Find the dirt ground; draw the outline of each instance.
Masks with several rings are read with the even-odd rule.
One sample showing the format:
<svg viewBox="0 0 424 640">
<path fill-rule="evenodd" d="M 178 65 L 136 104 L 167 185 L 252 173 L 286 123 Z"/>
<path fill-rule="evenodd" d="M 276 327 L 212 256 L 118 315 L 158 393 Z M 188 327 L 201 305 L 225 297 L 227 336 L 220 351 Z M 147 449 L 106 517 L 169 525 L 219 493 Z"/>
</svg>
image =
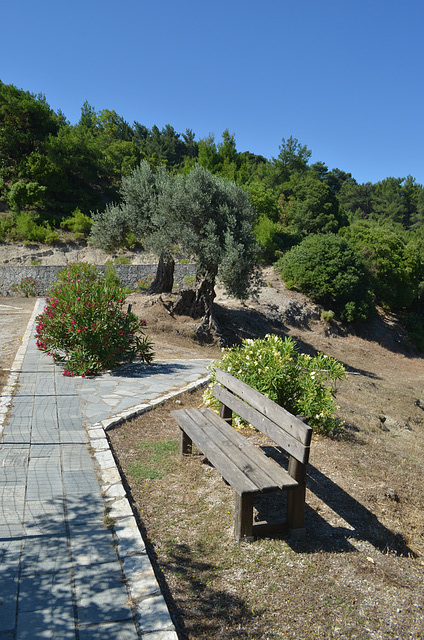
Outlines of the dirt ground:
<svg viewBox="0 0 424 640">
<path fill-rule="evenodd" d="M 6 382 L 12 365 L 18 348 L 25 332 L 35 304 L 35 298 L 0 297 L 0 340 L 2 346 L 0 352 L 0 391 Z"/>
<path fill-rule="evenodd" d="M 101 265 L 117 256 L 113 256 L 99 249 L 97 249 L 85 243 L 69 242 L 56 245 L 43 245 L 23 243 L 8 243 L 0 242 L 0 266 L 32 265 L 30 264 L 65 266 L 72 263 L 81 261 Z M 155 262 L 155 258 L 149 255 L 144 251 L 141 250 L 136 252 L 119 251 L 119 257 L 126 257 L 133 264 L 143 264 Z M 65 231 L 62 235 L 66 235 Z"/>
</svg>

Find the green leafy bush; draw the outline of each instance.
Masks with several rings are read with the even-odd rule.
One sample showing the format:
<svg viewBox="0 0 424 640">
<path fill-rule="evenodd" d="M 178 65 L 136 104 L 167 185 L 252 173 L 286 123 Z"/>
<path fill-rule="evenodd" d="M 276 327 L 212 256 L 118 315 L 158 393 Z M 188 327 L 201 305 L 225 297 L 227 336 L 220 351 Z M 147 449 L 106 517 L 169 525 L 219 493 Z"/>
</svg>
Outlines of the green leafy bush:
<svg viewBox="0 0 424 640">
<path fill-rule="evenodd" d="M 3 214 L 0 219 L 0 241 L 5 241 L 9 239 L 11 235 L 13 229 L 15 225 L 14 216 L 10 214 Z"/>
<path fill-rule="evenodd" d="M 318 178 L 314 172 L 309 172 L 303 177 L 293 176 L 292 182 L 294 198 L 286 213 L 286 222 L 296 228 L 305 235 L 310 234 L 321 234 L 334 233 L 347 224 L 347 217 L 330 187 Z"/>
<path fill-rule="evenodd" d="M 50 355 L 57 361 L 66 363 L 65 375 L 92 375 L 106 369 L 112 368 L 125 361 L 132 361 L 137 357 L 146 362 L 150 362 L 153 357 L 151 341 L 143 334 L 142 327 L 146 324 L 131 313 L 123 312 L 122 307 L 128 290 L 121 286 L 113 268 L 108 269 L 105 275 L 93 265 L 85 263 L 76 263 L 58 273 L 57 281 L 52 287 L 46 300 L 47 304 L 43 312 L 37 319 L 36 335 L 38 348 Z"/>
<path fill-rule="evenodd" d="M 65 228 L 71 230 L 74 234 L 75 240 L 81 240 L 87 238 L 90 233 L 93 221 L 90 217 L 85 214 L 77 207 L 72 213 L 72 215 L 64 219 L 61 223 L 61 228 Z"/>
<path fill-rule="evenodd" d="M 194 288 L 196 282 L 196 278 L 195 274 L 187 274 L 183 279 L 183 283 L 185 288 L 192 289 Z"/>
<path fill-rule="evenodd" d="M 9 205 L 12 210 L 17 210 L 28 207 L 36 207 L 41 204 L 47 187 L 42 186 L 36 182 L 26 182 L 22 180 L 19 180 L 11 185 L 7 199 Z"/>
<path fill-rule="evenodd" d="M 136 291 L 147 291 L 149 288 L 154 279 L 154 275 L 150 273 L 150 275 L 137 281 L 136 284 Z"/>
<path fill-rule="evenodd" d="M 12 220 L 9 219 L 5 229 L 6 231 L 4 239 L 8 239 L 14 241 L 33 242 L 43 244 L 53 244 L 59 242 L 60 238 L 56 230 L 52 229 L 48 222 L 39 224 L 40 217 L 36 214 L 25 211 L 16 213 L 12 216 Z"/>
<path fill-rule="evenodd" d="M 408 242 L 408 237 L 403 230 L 395 226 L 379 224 L 361 220 L 345 228 L 340 232 L 361 255 L 364 262 L 372 275 L 373 287 L 377 300 L 384 308 L 393 310 L 411 307 L 419 292 L 419 286 L 424 274 L 423 260 L 420 256 L 419 246 L 413 242 Z"/>
<path fill-rule="evenodd" d="M 334 234 L 316 234 L 308 237 L 288 252 L 276 263 L 275 267 L 285 281 L 288 288 L 295 287 L 315 301 L 332 309 L 343 321 L 352 322 L 367 319 L 373 309 L 372 299 L 373 295 L 370 275 L 360 256 L 349 243 L 346 239 Z"/>
<path fill-rule="evenodd" d="M 215 372 L 218 367 L 228 372 L 265 395 L 294 415 L 304 415 L 308 424 L 317 432 L 332 435 L 341 427 L 335 416 L 337 408 L 335 400 L 336 382 L 346 376 L 343 365 L 331 357 L 320 353 L 314 357 L 299 352 L 296 344 L 290 337 L 285 338 L 275 335 L 268 335 L 263 339 L 245 339 L 240 346 L 223 349 L 221 360 L 213 362 L 211 366 L 211 382 L 204 394 L 204 402 L 218 411 L 219 403 L 212 395 L 212 387 L 215 382 Z"/>
<path fill-rule="evenodd" d="M 330 310 L 322 310 L 320 316 L 322 321 L 323 320 L 325 322 L 330 323 L 334 320 L 334 316 L 335 316 L 334 312 Z"/>
<path fill-rule="evenodd" d="M 263 257 L 267 263 L 271 263 L 275 261 L 278 254 L 290 248 L 301 241 L 302 237 L 298 232 L 289 230 L 281 224 L 273 221 L 267 217 L 261 217 L 254 228 L 256 239 L 262 245 Z"/>
<path fill-rule="evenodd" d="M 127 265 L 132 264 L 131 259 L 126 256 L 117 256 L 119 257 L 108 259 L 106 260 L 105 264 L 108 265 Z"/>
</svg>

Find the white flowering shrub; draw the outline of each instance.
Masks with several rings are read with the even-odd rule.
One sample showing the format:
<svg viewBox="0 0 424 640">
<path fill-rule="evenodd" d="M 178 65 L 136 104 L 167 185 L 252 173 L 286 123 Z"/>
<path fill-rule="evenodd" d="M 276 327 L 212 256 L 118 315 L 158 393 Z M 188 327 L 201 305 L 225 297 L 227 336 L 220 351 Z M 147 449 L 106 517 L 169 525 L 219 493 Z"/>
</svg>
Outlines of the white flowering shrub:
<svg viewBox="0 0 424 640">
<path fill-rule="evenodd" d="M 340 423 L 336 418 L 337 405 L 335 399 L 337 381 L 346 378 L 345 367 L 331 356 L 320 353 L 313 357 L 299 352 L 297 345 L 290 337 L 285 338 L 275 335 L 268 335 L 262 339 L 245 339 L 240 346 L 222 349 L 222 359 L 211 364 L 211 382 L 204 394 L 204 403 L 218 412 L 220 403 L 212 396 L 212 388 L 215 383 L 215 370 L 219 368 L 228 372 L 265 395 L 294 415 L 306 416 L 306 422 L 317 432 L 332 436 L 340 427 Z M 236 415 L 233 423 L 237 426 L 240 420 Z"/>
</svg>

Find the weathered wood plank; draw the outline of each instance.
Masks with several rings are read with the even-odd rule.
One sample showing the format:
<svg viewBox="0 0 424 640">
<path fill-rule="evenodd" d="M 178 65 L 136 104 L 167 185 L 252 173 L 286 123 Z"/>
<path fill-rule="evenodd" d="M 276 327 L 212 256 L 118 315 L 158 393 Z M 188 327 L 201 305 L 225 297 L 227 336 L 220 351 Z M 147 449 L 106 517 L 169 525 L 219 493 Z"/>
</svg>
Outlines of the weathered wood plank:
<svg viewBox="0 0 424 640">
<path fill-rule="evenodd" d="M 289 474 L 296 479 L 299 484 L 297 488 L 289 493 L 287 497 L 287 514 L 289 526 L 292 529 L 301 529 L 304 527 L 305 509 L 306 485 L 306 464 L 302 464 L 294 458 L 290 458 L 289 463 Z"/>
<path fill-rule="evenodd" d="M 255 484 L 258 492 L 265 492 L 274 491 L 280 488 L 276 477 L 265 472 L 263 468 L 267 463 L 267 457 L 257 449 L 257 455 L 256 463 L 246 454 L 243 446 L 239 447 L 240 441 L 236 436 L 242 437 L 215 413 L 209 409 L 187 409 L 186 411 L 193 419 L 205 432 L 221 450 L 224 456 Z M 221 471 L 220 467 L 216 468 Z"/>
<path fill-rule="evenodd" d="M 223 387 L 215 385 L 213 389 L 214 396 L 226 405 L 231 407 L 236 413 L 262 432 L 291 455 L 302 462 L 306 462 L 309 457 L 309 446 L 304 445 L 278 424 L 255 408 L 251 406 Z M 304 428 L 306 426 L 301 423 Z"/>
<path fill-rule="evenodd" d="M 213 440 L 213 434 L 209 437 L 206 430 L 195 422 L 199 416 L 204 424 L 206 422 L 202 415 L 198 411 L 195 418 L 186 411 L 182 409 L 170 412 L 180 426 L 208 459 L 213 466 L 217 468 L 225 480 L 235 488 L 239 493 L 258 493 L 258 488 L 255 483 L 251 480 L 237 467 L 228 460 L 228 458 L 216 444 Z"/>
<path fill-rule="evenodd" d="M 253 465 L 258 466 L 269 478 L 272 481 L 281 489 L 288 489 L 297 487 L 298 484 L 296 480 L 292 478 L 288 472 L 273 460 L 269 458 L 253 444 L 233 428 L 229 428 L 222 420 L 218 415 L 209 409 L 199 409 L 203 414 L 207 416 L 210 421 L 214 423 L 217 429 L 223 431 L 228 439 L 251 461 Z"/>
<path fill-rule="evenodd" d="M 283 408 L 259 392 L 230 374 L 218 368 L 216 371 L 216 381 L 222 384 L 252 406 L 288 431 L 293 437 L 306 446 L 310 445 L 312 433 L 312 429 Z"/>
<path fill-rule="evenodd" d="M 254 541 L 253 532 L 253 504 L 254 496 L 249 494 L 245 495 L 241 495 L 236 492 L 235 495 L 235 518 L 234 531 L 235 537 L 238 542 L 242 540 L 249 541 Z"/>
<path fill-rule="evenodd" d="M 180 426 L 180 434 L 179 449 L 180 457 L 181 457 L 188 454 L 192 454 L 192 441 Z"/>
</svg>

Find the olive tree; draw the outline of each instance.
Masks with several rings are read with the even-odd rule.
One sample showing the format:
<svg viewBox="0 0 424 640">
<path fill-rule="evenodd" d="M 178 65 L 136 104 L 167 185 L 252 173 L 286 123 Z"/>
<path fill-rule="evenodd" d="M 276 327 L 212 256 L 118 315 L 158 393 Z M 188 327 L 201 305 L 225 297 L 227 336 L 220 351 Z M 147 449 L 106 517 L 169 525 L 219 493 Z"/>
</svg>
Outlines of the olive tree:
<svg viewBox="0 0 424 640">
<path fill-rule="evenodd" d="M 258 257 L 259 246 L 254 237 L 253 230 L 257 215 L 256 211 L 250 203 L 248 193 L 235 183 L 214 175 L 197 165 L 186 178 L 179 177 L 176 182 L 176 193 L 177 207 L 175 219 L 179 243 L 186 256 L 193 256 L 197 265 L 195 295 L 190 308 L 190 314 L 196 317 L 205 314 L 211 318 L 212 306 L 215 295 L 215 283 L 219 279 L 228 294 L 242 300 L 255 293 L 259 284 Z"/>
<path fill-rule="evenodd" d="M 107 205 L 103 212 L 97 212 L 92 215 L 94 222 L 90 237 L 92 244 L 107 251 L 113 251 L 126 245 L 130 235 L 147 247 L 157 252 L 159 256 L 159 263 L 156 277 L 150 289 L 155 292 L 167 292 L 172 290 L 173 282 L 174 260 L 170 253 L 173 235 L 168 222 L 162 233 L 158 233 L 161 229 L 161 216 L 164 212 L 164 208 L 172 209 L 169 199 L 173 192 L 174 178 L 161 166 L 155 174 L 147 161 L 143 161 L 129 175 L 122 178 L 122 184 L 120 190 L 121 202 Z M 158 242 L 157 235 L 162 236 L 162 243 Z"/>
<path fill-rule="evenodd" d="M 104 212 L 95 214 L 91 238 L 92 243 L 106 249 L 116 248 L 125 243 L 126 236 L 131 233 L 146 246 L 162 258 L 162 264 L 183 257 L 193 259 L 197 265 L 196 284 L 191 296 L 186 294 L 179 307 L 194 317 L 206 316 L 213 323 L 212 307 L 217 279 L 223 284 L 228 294 L 242 300 L 255 293 L 259 282 L 258 269 L 258 245 L 254 237 L 253 228 L 257 215 L 256 211 L 250 203 L 248 193 L 235 183 L 214 175 L 198 165 L 187 175 L 172 175 L 162 166 L 155 174 L 145 160 L 131 174 L 123 179 L 121 191 L 122 201 L 106 208 Z"/>
</svg>

